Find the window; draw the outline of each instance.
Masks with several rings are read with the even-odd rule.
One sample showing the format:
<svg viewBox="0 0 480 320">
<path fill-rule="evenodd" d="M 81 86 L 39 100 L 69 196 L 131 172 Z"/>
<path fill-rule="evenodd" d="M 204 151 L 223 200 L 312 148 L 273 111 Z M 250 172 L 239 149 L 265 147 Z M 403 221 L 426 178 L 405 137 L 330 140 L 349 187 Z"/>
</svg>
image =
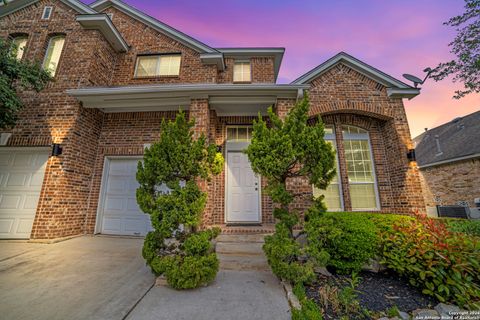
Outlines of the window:
<svg viewBox="0 0 480 320">
<path fill-rule="evenodd" d="M 227 141 L 232 142 L 247 142 L 251 140 L 252 139 L 253 127 L 249 126 L 228 126 L 227 129 Z"/>
<path fill-rule="evenodd" d="M 53 7 L 49 6 L 45 6 L 42 15 L 42 19 L 45 20 L 51 19 L 50 18 L 51 14 L 53 9 Z"/>
<path fill-rule="evenodd" d="M 337 173 L 330 183 L 326 190 L 321 190 L 314 187 L 313 190 L 313 196 L 317 197 L 323 194 L 325 203 L 327 207 L 328 211 L 339 211 L 343 210 L 343 200 L 341 194 L 341 185 L 339 180 L 338 163 L 338 155 L 336 154 L 335 168 Z M 325 140 L 332 145 L 333 149 L 337 152 L 336 147 L 335 136 L 333 127 L 325 126 Z"/>
<path fill-rule="evenodd" d="M 234 63 L 233 77 L 233 81 L 236 82 L 251 82 L 251 66 L 249 61 L 238 61 Z"/>
<path fill-rule="evenodd" d="M 44 58 L 43 68 L 51 73 L 52 76 L 55 76 L 65 40 L 65 36 L 55 36 L 50 38 L 46 53 L 45 60 Z"/>
<path fill-rule="evenodd" d="M 11 52 L 12 56 L 16 57 L 17 60 L 21 60 L 24 54 L 28 38 L 25 36 L 17 36 L 19 37 L 14 37 L 12 40 L 12 45 Z"/>
<path fill-rule="evenodd" d="M 153 55 L 137 56 L 137 62 L 135 72 L 135 77 L 144 77 L 167 76 L 178 76 L 180 71 L 181 55 L 179 54 L 171 54 L 167 55 Z"/>
<path fill-rule="evenodd" d="M 378 202 L 376 182 L 373 165 L 369 136 L 368 132 L 359 128 L 351 126 L 342 126 L 343 143 L 345 155 L 345 159 L 349 182 L 350 195 L 352 207 L 352 210 L 367 210 L 378 209 Z"/>
</svg>

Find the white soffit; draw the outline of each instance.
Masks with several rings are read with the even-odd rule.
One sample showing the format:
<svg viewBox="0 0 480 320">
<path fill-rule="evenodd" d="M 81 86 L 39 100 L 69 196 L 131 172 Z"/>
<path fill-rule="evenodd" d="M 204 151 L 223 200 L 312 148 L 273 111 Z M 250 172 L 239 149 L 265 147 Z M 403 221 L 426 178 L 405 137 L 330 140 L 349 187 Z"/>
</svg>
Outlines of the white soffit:
<svg viewBox="0 0 480 320">
<path fill-rule="evenodd" d="M 100 31 L 104 36 L 107 40 L 117 52 L 127 52 L 129 48 L 128 45 L 121 35 L 115 27 L 107 15 L 102 13 L 103 14 L 98 14 L 78 15 L 76 19 L 85 29 L 95 29 Z"/>
</svg>

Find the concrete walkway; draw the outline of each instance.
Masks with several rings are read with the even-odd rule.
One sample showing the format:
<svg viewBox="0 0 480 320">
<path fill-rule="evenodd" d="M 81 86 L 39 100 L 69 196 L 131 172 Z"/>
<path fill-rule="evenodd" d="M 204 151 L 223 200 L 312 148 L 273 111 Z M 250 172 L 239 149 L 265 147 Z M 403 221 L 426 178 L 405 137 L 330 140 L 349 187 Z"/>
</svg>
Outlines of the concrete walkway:
<svg viewBox="0 0 480 320">
<path fill-rule="evenodd" d="M 222 320 L 286 320 L 291 319 L 290 309 L 282 287 L 271 272 L 227 270 L 221 270 L 217 275 L 215 282 L 208 286 L 199 289 L 183 291 L 177 291 L 164 286 L 154 286 L 129 315 L 126 319 L 133 320 Z"/>
<path fill-rule="evenodd" d="M 263 235 L 221 235 L 218 239 L 216 250 L 220 261 L 220 271 L 217 275 L 216 280 L 209 286 L 193 290 L 177 291 L 165 286 L 154 286 L 126 318 L 132 320 L 154 319 L 163 320 L 214 320 L 218 319 L 241 320 L 268 320 L 272 319 L 281 320 L 291 319 L 290 309 L 283 288 L 278 280 L 271 272 L 266 259 L 262 250 L 263 240 Z"/>
<path fill-rule="evenodd" d="M 35 244 L 23 242 L 0 241 L 0 319 L 39 319 L 122 319 L 152 286 L 154 278 L 141 256 L 142 239 L 84 236 L 54 244 Z"/>
</svg>

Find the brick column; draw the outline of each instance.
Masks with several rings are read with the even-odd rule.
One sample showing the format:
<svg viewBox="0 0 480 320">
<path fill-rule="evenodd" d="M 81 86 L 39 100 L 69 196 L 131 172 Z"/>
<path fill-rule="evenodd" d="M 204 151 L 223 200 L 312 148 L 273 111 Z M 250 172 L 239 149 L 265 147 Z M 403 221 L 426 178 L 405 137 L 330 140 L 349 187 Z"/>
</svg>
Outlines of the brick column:
<svg viewBox="0 0 480 320">
<path fill-rule="evenodd" d="M 208 102 L 208 98 L 195 98 L 191 99 L 189 114 L 189 118 L 195 120 L 194 133 L 194 137 L 197 138 L 204 134 L 208 143 L 210 140 L 210 111 Z M 203 215 L 201 224 L 203 228 L 204 227 L 209 224 L 212 220 L 214 198 L 213 187 L 212 182 L 208 182 L 203 180 L 198 181 L 199 186 L 202 191 L 207 193 L 207 201 Z"/>
</svg>

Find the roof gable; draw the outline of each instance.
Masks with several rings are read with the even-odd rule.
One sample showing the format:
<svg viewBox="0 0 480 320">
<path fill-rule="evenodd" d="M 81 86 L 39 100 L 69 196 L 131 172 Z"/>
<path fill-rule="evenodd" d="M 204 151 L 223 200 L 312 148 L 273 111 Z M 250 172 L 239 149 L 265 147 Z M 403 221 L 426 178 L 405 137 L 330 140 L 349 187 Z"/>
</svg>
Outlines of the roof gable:
<svg viewBox="0 0 480 320">
<path fill-rule="evenodd" d="M 337 64 L 342 63 L 362 74 L 387 87 L 387 92 L 390 97 L 403 97 L 412 98 L 420 93 L 420 90 L 409 85 L 379 70 L 344 52 L 340 52 L 331 58 L 301 76 L 292 82 L 292 84 L 305 84 L 309 83 L 322 74 L 329 70 Z"/>
<path fill-rule="evenodd" d="M 6 4 L 0 6 L 0 18 L 10 14 L 22 9 L 35 3 L 40 0 L 14 0 L 12 1 L 6 1 Z M 94 14 L 96 13 L 93 9 L 79 1 L 75 0 L 60 0 L 60 1 L 78 12 L 82 14 Z"/>
<path fill-rule="evenodd" d="M 152 17 L 119 0 L 98 0 L 90 5 L 91 8 L 99 12 L 107 8 L 112 6 L 135 19 L 164 34 L 195 50 L 200 53 L 219 53 L 218 51 L 199 41 Z"/>
</svg>

